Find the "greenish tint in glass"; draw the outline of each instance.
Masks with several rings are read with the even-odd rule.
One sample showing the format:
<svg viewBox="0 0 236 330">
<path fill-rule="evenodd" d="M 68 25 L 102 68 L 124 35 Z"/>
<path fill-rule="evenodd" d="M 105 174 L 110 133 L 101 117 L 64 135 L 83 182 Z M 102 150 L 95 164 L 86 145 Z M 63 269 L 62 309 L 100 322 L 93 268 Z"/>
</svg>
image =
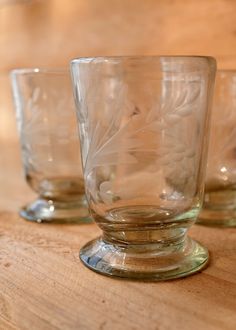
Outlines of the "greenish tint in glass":
<svg viewBox="0 0 236 330">
<path fill-rule="evenodd" d="M 236 227 L 236 127 L 236 71 L 226 71 L 221 70 L 217 71 L 212 113 L 210 140 L 206 178 L 206 184 L 203 208 L 198 219 L 198 223 L 209 226 L 230 227 Z"/>
<path fill-rule="evenodd" d="M 18 125 L 20 136 L 22 155 L 26 180 L 30 187 L 38 194 L 38 198 L 34 201 L 21 209 L 20 215 L 27 220 L 39 222 L 86 222 L 90 220 L 86 201 L 84 194 L 84 186 L 80 158 L 80 147 L 77 129 L 70 75 L 68 70 L 32 69 L 19 69 L 12 71 L 11 76 Z"/>
<path fill-rule="evenodd" d="M 188 229 L 196 220 L 202 203 L 208 136 L 209 110 L 215 71 L 215 60 L 208 57 L 157 57 L 105 57 L 76 59 L 72 61 L 71 68 L 81 141 L 82 159 L 87 199 L 92 216 L 103 232 L 102 236 L 89 243 L 81 249 L 80 256 L 84 264 L 95 271 L 106 275 L 138 279 L 161 280 L 176 278 L 192 274 L 205 266 L 208 260 L 208 250 L 187 236 Z"/>
</svg>

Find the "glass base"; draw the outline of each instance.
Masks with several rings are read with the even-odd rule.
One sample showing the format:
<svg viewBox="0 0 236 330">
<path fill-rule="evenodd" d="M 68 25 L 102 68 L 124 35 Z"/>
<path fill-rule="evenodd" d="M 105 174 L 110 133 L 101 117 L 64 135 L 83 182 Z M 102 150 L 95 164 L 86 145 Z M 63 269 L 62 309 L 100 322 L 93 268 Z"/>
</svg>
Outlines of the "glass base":
<svg viewBox="0 0 236 330">
<path fill-rule="evenodd" d="M 145 280 L 153 280 L 157 281 L 168 280 L 187 276 L 197 272 L 206 266 L 209 257 L 208 250 L 189 237 L 175 244 L 165 243 L 141 244 L 116 244 L 106 241 L 101 237 L 90 242 L 83 247 L 80 252 L 80 258 L 85 265 L 92 270 L 101 274 L 109 276 L 114 276 L 122 278 Z"/>
<path fill-rule="evenodd" d="M 36 222 L 40 223 L 44 222 L 49 223 L 53 222 L 54 223 L 84 223 L 91 222 L 92 220 L 89 214 L 86 201 L 84 197 L 80 201 L 67 202 L 61 202 L 44 199 L 40 198 L 27 205 L 21 209 L 19 213 L 21 217 L 27 220 Z"/>
<path fill-rule="evenodd" d="M 220 190 L 218 191 L 205 193 L 204 199 L 204 203 L 203 208 L 197 220 L 197 224 L 208 226 L 223 227 L 236 227 L 236 190 Z"/>
</svg>

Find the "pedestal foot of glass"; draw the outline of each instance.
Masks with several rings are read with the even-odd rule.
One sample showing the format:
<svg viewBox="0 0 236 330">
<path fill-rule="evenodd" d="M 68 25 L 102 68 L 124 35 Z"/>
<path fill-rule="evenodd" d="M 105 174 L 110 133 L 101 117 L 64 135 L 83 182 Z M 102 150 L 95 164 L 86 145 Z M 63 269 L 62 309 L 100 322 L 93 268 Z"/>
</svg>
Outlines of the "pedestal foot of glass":
<svg viewBox="0 0 236 330">
<path fill-rule="evenodd" d="M 207 249 L 189 237 L 182 241 L 175 244 L 163 244 L 159 243 L 149 244 L 124 244 L 109 242 L 101 237 L 90 242 L 83 247 L 80 252 L 80 257 L 82 261 L 87 267 L 96 272 L 109 276 L 113 276 L 123 278 L 156 281 L 168 280 L 187 276 L 199 271 L 207 265 L 209 256 Z"/>
<path fill-rule="evenodd" d="M 21 217 L 27 220 L 40 223 L 44 222 L 47 223 L 85 223 L 93 221 L 90 217 L 86 202 L 84 198 L 80 200 L 76 201 L 65 201 L 67 202 L 49 200 L 42 198 L 40 198 L 22 208 L 19 213 Z"/>
</svg>

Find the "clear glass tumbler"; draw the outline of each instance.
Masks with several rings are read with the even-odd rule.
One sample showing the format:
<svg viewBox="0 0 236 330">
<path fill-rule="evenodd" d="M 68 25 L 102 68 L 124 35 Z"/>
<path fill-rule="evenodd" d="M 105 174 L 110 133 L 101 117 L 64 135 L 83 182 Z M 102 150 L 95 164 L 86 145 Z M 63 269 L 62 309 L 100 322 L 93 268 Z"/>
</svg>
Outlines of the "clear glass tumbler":
<svg viewBox="0 0 236 330">
<path fill-rule="evenodd" d="M 93 270 L 103 274 L 129 278 L 162 280 L 180 277 L 196 272 L 206 264 L 208 259 L 208 250 L 186 235 L 189 228 L 195 221 L 200 209 L 203 196 L 204 178 L 208 137 L 209 108 L 215 71 L 215 59 L 208 57 L 142 57 L 110 57 L 82 58 L 73 60 L 71 65 L 74 90 L 80 129 L 82 157 L 86 193 L 91 214 L 103 232 L 102 236 L 90 242 L 81 249 L 80 256 L 83 263 Z"/>
<path fill-rule="evenodd" d="M 17 119 L 22 151 L 22 155 L 26 179 L 31 188 L 38 193 L 38 198 L 33 202 L 27 205 L 21 209 L 20 214 L 25 219 L 38 222 L 65 221 L 85 221 L 89 220 L 87 205 L 84 193 L 84 186 L 81 165 L 80 148 L 73 96 L 69 71 L 65 70 L 29 69 L 12 70 L 11 76 Z"/>
<path fill-rule="evenodd" d="M 204 200 L 203 209 L 199 216 L 198 223 L 208 225 L 228 227 L 236 226 L 236 71 L 222 71 L 218 70 L 216 77 L 216 83 L 214 95 L 212 115 L 209 152 L 208 159 Z"/>
</svg>

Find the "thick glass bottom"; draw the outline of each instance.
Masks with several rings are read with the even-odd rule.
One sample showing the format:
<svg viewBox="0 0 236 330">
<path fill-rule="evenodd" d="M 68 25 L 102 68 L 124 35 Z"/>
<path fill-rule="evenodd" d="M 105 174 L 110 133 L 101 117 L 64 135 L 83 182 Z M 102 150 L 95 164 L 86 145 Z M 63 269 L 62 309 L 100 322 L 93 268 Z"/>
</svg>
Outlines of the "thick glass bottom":
<svg viewBox="0 0 236 330">
<path fill-rule="evenodd" d="M 86 244 L 80 251 L 80 257 L 83 263 L 89 268 L 94 271 L 104 275 L 131 279 L 163 281 L 187 276 L 197 272 L 206 266 L 209 257 L 207 249 L 189 237 L 180 240 L 172 243 L 168 242 L 147 244 L 134 244 L 114 243 L 101 237 Z"/>
<path fill-rule="evenodd" d="M 223 227 L 236 227 L 236 190 L 218 190 L 220 191 L 210 192 L 206 193 L 204 197 L 204 203 L 203 208 L 197 220 L 197 224 L 208 226 Z"/>
<path fill-rule="evenodd" d="M 27 205 L 21 209 L 19 213 L 21 217 L 25 219 L 30 221 L 34 221 L 40 223 L 44 222 L 49 223 L 53 222 L 54 223 L 86 223 L 92 221 L 89 214 L 86 201 L 84 197 L 82 197 L 81 200 L 70 202 L 69 201 L 63 202 L 54 201 L 40 198 Z"/>
</svg>

